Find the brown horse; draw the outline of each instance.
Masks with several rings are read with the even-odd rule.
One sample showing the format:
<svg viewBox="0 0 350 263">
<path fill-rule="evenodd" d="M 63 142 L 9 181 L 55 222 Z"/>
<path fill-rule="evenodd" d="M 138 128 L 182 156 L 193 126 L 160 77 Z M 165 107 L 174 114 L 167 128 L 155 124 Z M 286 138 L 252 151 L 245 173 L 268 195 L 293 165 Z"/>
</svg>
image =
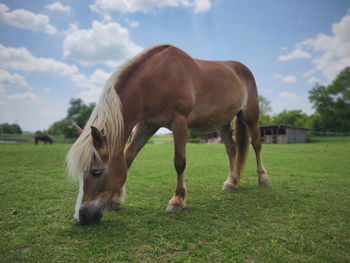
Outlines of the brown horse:
<svg viewBox="0 0 350 263">
<path fill-rule="evenodd" d="M 80 190 L 77 198 L 75 219 L 82 224 L 91 224 L 98 223 L 105 208 L 114 209 L 118 208 L 123 199 L 124 189 L 128 169 L 138 153 L 152 135 L 161 127 L 165 127 L 173 131 L 174 143 L 174 164 L 177 174 L 177 183 L 174 194 L 167 206 L 167 211 L 174 211 L 183 209 L 185 205 L 186 190 L 184 181 L 186 136 L 188 128 L 208 131 L 216 129 L 225 145 L 229 161 L 229 174 L 221 189 L 230 190 L 236 188 L 242 173 L 249 143 L 249 133 L 256 156 L 258 179 L 258 183 L 263 186 L 267 184 L 267 176 L 260 157 L 261 141 L 258 123 L 259 115 L 258 95 L 254 78 L 250 70 L 239 62 L 231 61 L 207 61 L 192 58 L 182 50 L 170 45 L 159 45 L 148 49 L 133 59 L 119 71 L 113 74 L 107 82 L 99 101 L 84 129 L 76 127 L 79 137 L 68 153 L 67 164 L 69 173 L 78 176 L 80 183 Z M 124 153 L 124 147 L 135 126 L 135 130 L 130 145 Z M 230 122 L 236 118 L 234 134 L 230 128 Z"/>
</svg>

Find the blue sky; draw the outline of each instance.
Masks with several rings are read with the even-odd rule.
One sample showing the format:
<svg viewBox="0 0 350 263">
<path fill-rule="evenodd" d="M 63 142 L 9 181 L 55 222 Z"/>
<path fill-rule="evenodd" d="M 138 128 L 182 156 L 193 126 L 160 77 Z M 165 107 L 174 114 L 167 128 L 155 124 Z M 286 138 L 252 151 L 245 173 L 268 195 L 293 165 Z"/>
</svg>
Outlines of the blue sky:
<svg viewBox="0 0 350 263">
<path fill-rule="evenodd" d="M 0 122 L 18 123 L 25 130 L 47 129 L 49 125 L 65 116 L 71 98 L 81 97 L 87 102 L 96 101 L 108 76 L 129 58 L 146 48 L 159 43 L 169 43 L 178 46 L 196 58 L 215 60 L 238 60 L 247 65 L 255 75 L 259 93 L 270 100 L 274 114 L 285 109 L 300 109 L 307 113 L 312 113 L 311 105 L 308 100 L 308 92 L 316 83 L 327 84 L 344 68 L 350 65 L 350 2 L 346 0 L 327 1 L 321 0 L 297 1 L 271 0 L 260 1 L 246 0 L 93 0 L 30 1 L 22 0 L 0 1 Z"/>
</svg>

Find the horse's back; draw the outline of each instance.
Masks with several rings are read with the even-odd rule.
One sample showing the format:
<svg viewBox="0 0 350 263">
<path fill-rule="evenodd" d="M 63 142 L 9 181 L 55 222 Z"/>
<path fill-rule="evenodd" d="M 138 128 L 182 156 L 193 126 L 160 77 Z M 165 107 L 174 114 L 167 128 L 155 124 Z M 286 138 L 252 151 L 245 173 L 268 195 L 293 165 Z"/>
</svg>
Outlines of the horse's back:
<svg viewBox="0 0 350 263">
<path fill-rule="evenodd" d="M 139 105 L 139 111 L 142 112 L 142 121 L 148 123 L 155 123 L 161 126 L 169 127 L 175 114 L 189 115 L 193 108 L 195 103 L 195 92 L 194 88 L 197 84 L 199 77 L 198 67 L 193 59 L 183 51 L 173 46 L 168 46 L 148 59 L 146 63 L 135 77 L 128 83 L 130 88 L 126 89 L 131 91 L 133 87 L 141 87 L 137 93 L 138 97 L 134 97 L 135 104 Z"/>
<path fill-rule="evenodd" d="M 247 88 L 247 80 L 250 72 L 245 66 L 238 62 L 232 61 L 210 61 L 195 59 L 180 49 L 169 45 L 162 48 L 157 47 L 160 51 L 148 58 L 147 62 L 129 83 L 131 87 L 142 86 L 138 98 L 134 98 L 135 104 L 138 104 L 140 110 L 143 114 L 142 118 L 144 122 L 152 123 L 156 123 L 162 126 L 168 126 L 176 113 L 188 117 L 190 127 L 206 130 L 212 129 L 225 124 L 231 120 L 244 107 L 247 100 L 248 93 Z"/>
</svg>

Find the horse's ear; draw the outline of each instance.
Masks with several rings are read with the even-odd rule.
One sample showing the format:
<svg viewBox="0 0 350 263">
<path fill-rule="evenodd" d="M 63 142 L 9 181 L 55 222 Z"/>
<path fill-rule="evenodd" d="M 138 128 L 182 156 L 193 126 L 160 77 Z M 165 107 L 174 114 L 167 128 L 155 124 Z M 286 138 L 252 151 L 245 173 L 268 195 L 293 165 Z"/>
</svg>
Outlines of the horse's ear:
<svg viewBox="0 0 350 263">
<path fill-rule="evenodd" d="M 82 133 L 83 131 L 84 130 L 77 125 L 74 125 L 74 127 L 78 136 L 80 136 Z"/>
<path fill-rule="evenodd" d="M 93 143 L 96 149 L 97 149 L 101 147 L 103 142 L 103 138 L 100 132 L 96 127 L 92 126 L 91 127 L 91 134 L 93 141 Z"/>
</svg>

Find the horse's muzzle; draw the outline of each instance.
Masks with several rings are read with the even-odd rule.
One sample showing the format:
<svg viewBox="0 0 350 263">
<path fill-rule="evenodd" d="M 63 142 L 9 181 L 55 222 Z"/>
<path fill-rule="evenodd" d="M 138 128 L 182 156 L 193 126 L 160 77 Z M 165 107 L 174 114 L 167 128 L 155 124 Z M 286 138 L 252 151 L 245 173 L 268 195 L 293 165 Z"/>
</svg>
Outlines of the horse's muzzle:
<svg viewBox="0 0 350 263">
<path fill-rule="evenodd" d="M 89 205 L 85 206 L 79 210 L 79 223 L 83 225 L 87 225 L 96 224 L 100 221 L 103 215 L 102 208 L 98 206 L 94 205 Z"/>
</svg>

